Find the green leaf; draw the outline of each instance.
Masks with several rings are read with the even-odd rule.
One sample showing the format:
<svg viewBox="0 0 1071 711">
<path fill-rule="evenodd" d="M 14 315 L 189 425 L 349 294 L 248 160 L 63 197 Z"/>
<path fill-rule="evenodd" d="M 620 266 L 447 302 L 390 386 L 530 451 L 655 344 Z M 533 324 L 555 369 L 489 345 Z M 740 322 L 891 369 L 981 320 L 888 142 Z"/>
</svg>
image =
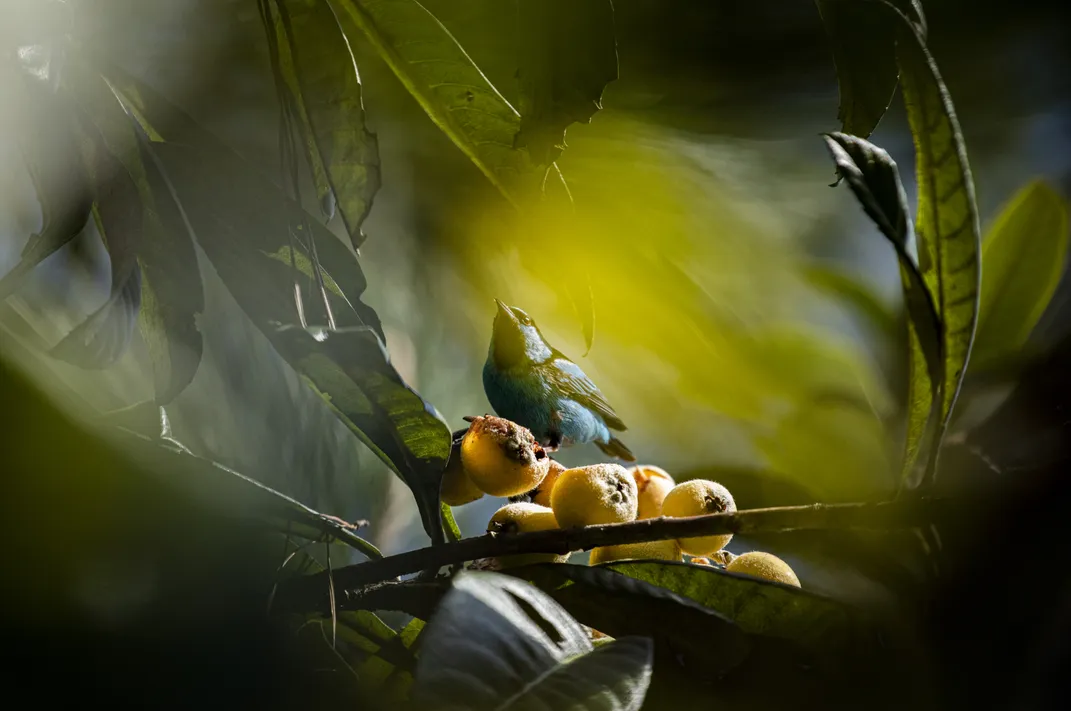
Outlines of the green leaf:
<svg viewBox="0 0 1071 711">
<path fill-rule="evenodd" d="M 142 465 L 143 469 L 160 477 L 164 485 L 174 488 L 197 501 L 228 516 L 258 522 L 277 532 L 314 541 L 332 539 L 354 548 L 370 558 L 382 558 L 382 554 L 371 544 L 356 535 L 357 526 L 318 512 L 285 495 L 218 463 L 198 456 L 169 436 L 153 439 L 117 428 L 110 436 L 128 454 Z"/>
<path fill-rule="evenodd" d="M 607 570 L 662 588 L 723 615 L 746 633 L 778 638 L 795 643 L 805 649 L 827 653 L 834 649 L 844 652 L 858 648 L 863 639 L 872 645 L 875 638 L 867 636 L 859 614 L 843 604 L 801 589 L 728 572 L 712 567 L 665 561 L 626 561 L 603 564 L 595 568 Z"/>
<path fill-rule="evenodd" d="M 661 658 L 673 658 L 676 664 L 714 674 L 733 668 L 747 656 L 752 646 L 741 629 L 716 610 L 704 607 L 669 589 L 601 567 L 554 563 L 533 565 L 509 570 L 509 574 L 531 581 L 584 624 L 617 638 L 633 635 L 649 637 L 654 641 L 656 654 Z"/>
<path fill-rule="evenodd" d="M 972 358 L 976 367 L 982 368 L 997 363 L 1021 350 L 1051 300 L 1063 273 L 1068 249 L 1068 209 L 1066 201 L 1043 181 L 1034 181 L 1023 188 L 1006 204 L 983 240 L 981 300 L 977 335 Z"/>
<path fill-rule="evenodd" d="M 565 610 L 537 588 L 515 578 L 495 573 L 463 571 L 453 578 L 452 585 L 422 633 L 421 653 L 416 668 L 413 698 L 424 708 L 463 708 L 478 711 L 486 709 L 532 708 L 537 701 L 556 709 L 564 705 L 585 709 L 597 699 L 609 705 L 600 708 L 638 708 L 650 677 L 650 646 L 648 640 L 629 640 L 614 653 L 588 659 L 594 650 L 586 632 Z M 607 666 L 609 661 L 617 661 L 620 667 Z"/>
<path fill-rule="evenodd" d="M 595 112 L 601 109 L 601 98 L 605 85 L 618 78 L 618 61 L 614 25 L 614 10 L 610 0 L 520 0 L 518 5 L 519 53 L 518 79 L 520 91 L 519 107 L 522 119 L 515 146 L 528 148 L 534 164 L 547 167 L 558 159 L 565 147 L 565 131 L 573 123 L 589 123 Z"/>
<path fill-rule="evenodd" d="M 380 185 L 379 156 L 376 137 L 366 129 L 361 83 L 350 47 L 327 0 L 276 0 L 278 15 L 276 22 L 280 65 L 286 85 L 299 114 L 306 153 L 322 207 L 337 207 L 354 248 L 359 248 L 364 239 L 361 227 L 371 208 L 373 199 Z M 333 210 L 324 210 L 328 217 Z"/>
<path fill-rule="evenodd" d="M 909 384 L 907 434 L 902 472 L 905 477 L 913 470 L 917 455 L 932 422 L 933 404 L 939 401 L 944 375 L 944 345 L 941 322 L 936 310 L 934 299 L 911 249 L 908 222 L 907 198 L 895 163 L 885 151 L 863 139 L 839 133 L 825 135 L 827 147 L 836 164 L 839 175 L 845 179 L 868 215 L 895 248 L 899 262 L 905 302 L 909 318 Z"/>
<path fill-rule="evenodd" d="M 519 206 L 523 196 L 537 195 L 544 177 L 536 171 L 527 151 L 514 147 L 514 138 L 522 125 L 519 114 L 487 79 L 445 27 L 416 0 L 330 0 L 351 43 L 362 35 L 383 59 L 432 120 L 510 202 Z"/>
<path fill-rule="evenodd" d="M 900 67 L 901 85 L 915 146 L 918 199 L 916 230 L 920 270 L 937 308 L 942 327 L 943 376 L 941 380 L 936 437 L 932 444 L 926 477 L 932 476 L 943 435 L 959 392 L 970 355 L 977 321 L 980 274 L 980 233 L 974 189 L 964 142 L 951 99 L 916 23 L 886 3 L 898 25 L 897 60 Z M 909 399 L 916 407 L 924 398 L 922 391 L 913 391 Z"/>
<path fill-rule="evenodd" d="M 382 329 L 376 312 L 358 299 L 367 285 L 354 252 L 234 153 L 147 86 L 113 69 L 123 96 L 149 126 L 169 126 L 165 142 L 154 144 L 198 241 L 240 306 L 269 340 L 276 350 L 328 404 L 336 415 L 405 482 L 414 493 L 426 532 L 436 542 L 444 540 L 439 501 L 440 480 L 450 453 L 450 431 L 437 412 L 403 381 L 392 365 L 382 339 Z M 297 322 L 294 289 L 306 285 L 315 296 L 312 243 L 318 254 L 325 288 L 323 295 L 334 316 L 338 329 L 332 332 L 315 323 L 304 329 Z M 304 234 L 306 224 L 313 232 Z"/>
<path fill-rule="evenodd" d="M 82 232 L 90 218 L 93 201 L 93 193 L 70 122 L 73 108 L 63 92 L 53 93 L 40 83 L 10 69 L 6 64 L 0 65 L 0 86 L 11 93 L 5 101 L 5 111 L 10 111 L 15 125 L 20 128 L 16 139 L 35 189 L 42 215 L 42 226 L 40 231 L 32 235 L 22 251 L 20 261 L 7 273 L 0 277 L 0 300 L 5 299 L 17 290 L 31 270 Z"/>
<path fill-rule="evenodd" d="M 890 105 L 898 83 L 898 70 L 895 58 L 895 31 L 886 18 L 864 2 L 857 0 L 815 0 L 831 44 L 837 72 L 840 96 L 838 115 L 844 133 L 866 138 L 873 132 Z"/>
</svg>

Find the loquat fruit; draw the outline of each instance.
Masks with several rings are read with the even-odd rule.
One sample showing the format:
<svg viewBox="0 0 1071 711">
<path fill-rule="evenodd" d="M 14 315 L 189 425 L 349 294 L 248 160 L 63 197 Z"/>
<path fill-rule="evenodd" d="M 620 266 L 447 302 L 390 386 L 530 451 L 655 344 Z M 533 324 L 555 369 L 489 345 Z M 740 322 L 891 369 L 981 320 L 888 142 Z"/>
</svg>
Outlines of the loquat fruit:
<svg viewBox="0 0 1071 711">
<path fill-rule="evenodd" d="M 487 527 L 487 532 L 503 535 L 511 535 L 559 528 L 554 513 L 549 508 L 526 502 L 506 504 L 492 516 Z M 502 556 L 497 559 L 502 568 L 545 562 L 566 562 L 568 555 L 533 553 Z"/>
<path fill-rule="evenodd" d="M 635 481 L 631 474 L 618 464 L 605 463 L 569 469 L 561 473 L 551 491 L 551 505 L 559 525 L 564 528 L 623 522 L 635 520 L 637 509 L 637 489 Z"/>
<path fill-rule="evenodd" d="M 550 494 L 558 478 L 562 472 L 566 471 L 566 467 L 557 461 L 549 458 L 549 462 L 547 475 L 537 487 L 529 493 L 532 502 L 542 506 L 550 507 L 551 503 Z"/>
<path fill-rule="evenodd" d="M 680 561 L 682 557 L 678 542 L 674 539 L 641 543 L 616 545 L 593 548 L 590 554 L 589 565 L 595 565 L 607 562 L 631 559 L 639 560 L 648 559 Z"/>
<path fill-rule="evenodd" d="M 665 497 L 675 484 L 673 478 L 661 468 L 650 465 L 638 465 L 629 469 L 635 479 L 638 489 L 638 503 L 637 520 L 641 519 L 656 518 L 662 515 L 662 504 Z"/>
<path fill-rule="evenodd" d="M 676 485 L 666 496 L 662 504 L 662 515 L 669 517 L 689 517 L 717 513 L 736 512 L 736 506 L 731 494 L 724 486 L 709 480 L 695 479 Z M 733 534 L 724 534 L 680 539 L 680 544 L 683 551 L 691 555 L 706 556 L 719 550 L 729 543 Z"/>
<path fill-rule="evenodd" d="M 771 554 L 757 551 L 752 551 L 736 557 L 726 565 L 726 571 L 735 573 L 739 573 L 766 580 L 780 583 L 800 588 L 800 582 L 791 567 L 781 559 Z"/>
<path fill-rule="evenodd" d="M 528 429 L 503 418 L 490 416 L 472 418 L 470 426 L 461 443 L 461 463 L 466 473 L 474 485 L 487 494 L 505 497 L 522 494 L 536 487 L 547 475 L 549 458 Z"/>
<path fill-rule="evenodd" d="M 441 501 L 451 506 L 461 506 L 484 497 L 484 492 L 475 485 L 465 471 L 461 461 L 461 444 L 466 430 L 455 433 L 449 460 L 443 475 L 440 490 Z"/>
</svg>

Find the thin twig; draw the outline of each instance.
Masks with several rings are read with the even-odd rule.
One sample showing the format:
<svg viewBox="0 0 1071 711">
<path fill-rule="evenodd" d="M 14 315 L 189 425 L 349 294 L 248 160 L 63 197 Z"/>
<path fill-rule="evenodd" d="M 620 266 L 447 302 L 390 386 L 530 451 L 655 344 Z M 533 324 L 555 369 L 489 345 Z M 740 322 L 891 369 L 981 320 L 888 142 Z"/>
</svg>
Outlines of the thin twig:
<svg viewBox="0 0 1071 711">
<path fill-rule="evenodd" d="M 338 569 L 333 572 L 334 584 L 344 590 L 393 579 L 402 575 L 462 562 L 511 554 L 544 552 L 561 554 L 604 546 L 721 534 L 772 533 L 811 529 L 856 529 L 887 530 L 913 528 L 939 519 L 950 507 L 947 499 L 901 499 L 874 503 L 820 504 L 757 509 L 685 518 L 660 518 L 624 523 L 542 531 L 515 535 L 487 535 L 420 549 Z M 278 609 L 292 611 L 324 608 L 324 573 L 288 580 L 281 585 L 277 599 Z"/>
</svg>

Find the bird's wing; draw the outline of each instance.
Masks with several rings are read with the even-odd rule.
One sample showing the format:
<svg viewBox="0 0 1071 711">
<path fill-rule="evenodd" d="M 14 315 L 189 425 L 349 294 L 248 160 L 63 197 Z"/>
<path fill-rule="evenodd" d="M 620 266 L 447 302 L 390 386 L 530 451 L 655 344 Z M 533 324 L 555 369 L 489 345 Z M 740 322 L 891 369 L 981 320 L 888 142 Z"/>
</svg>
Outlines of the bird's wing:
<svg viewBox="0 0 1071 711">
<path fill-rule="evenodd" d="M 568 394 L 570 398 L 599 414 L 609 428 L 620 431 L 625 431 L 627 427 L 612 408 L 603 395 L 581 368 L 560 353 L 555 353 L 555 357 L 540 367 L 547 381 L 556 386 L 559 391 Z"/>
</svg>

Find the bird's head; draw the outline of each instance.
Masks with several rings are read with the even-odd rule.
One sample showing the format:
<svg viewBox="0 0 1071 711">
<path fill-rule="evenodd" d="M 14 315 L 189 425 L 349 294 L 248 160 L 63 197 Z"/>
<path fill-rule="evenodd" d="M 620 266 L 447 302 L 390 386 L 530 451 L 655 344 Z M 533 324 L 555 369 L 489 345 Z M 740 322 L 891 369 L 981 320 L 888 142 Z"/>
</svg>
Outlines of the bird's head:
<svg viewBox="0 0 1071 711">
<path fill-rule="evenodd" d="M 511 307 L 496 299 L 498 310 L 494 321 L 490 349 L 490 355 L 496 367 L 503 370 L 529 363 L 536 364 L 544 362 L 551 357 L 553 351 L 540 332 L 533 319 L 520 308 Z"/>
</svg>

